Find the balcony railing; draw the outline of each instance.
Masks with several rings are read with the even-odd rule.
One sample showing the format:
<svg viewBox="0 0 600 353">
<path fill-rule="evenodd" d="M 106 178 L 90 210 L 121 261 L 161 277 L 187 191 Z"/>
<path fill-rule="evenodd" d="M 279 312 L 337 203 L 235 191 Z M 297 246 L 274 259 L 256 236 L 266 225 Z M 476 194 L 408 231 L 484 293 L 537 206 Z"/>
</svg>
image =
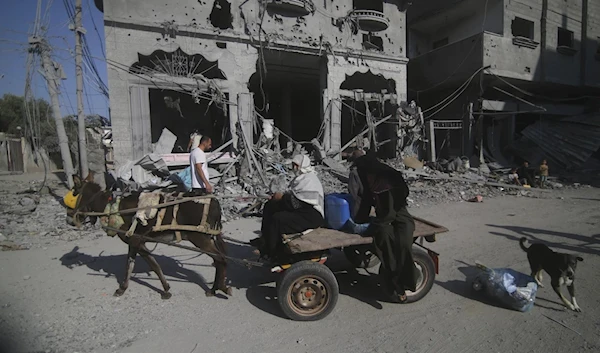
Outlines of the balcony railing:
<svg viewBox="0 0 600 353">
<path fill-rule="evenodd" d="M 558 46 L 556 51 L 564 55 L 573 56 L 577 53 L 577 49 L 574 48 L 569 46 L 563 46 Z"/>
<path fill-rule="evenodd" d="M 307 15 L 315 11 L 314 5 L 310 2 L 305 0 L 268 0 L 267 3 L 268 8 L 285 15 L 296 16 L 298 17 Z"/>
<path fill-rule="evenodd" d="M 389 26 L 390 22 L 388 18 L 383 13 L 379 11 L 369 10 L 354 10 L 352 13 L 352 17 L 356 19 L 361 30 L 372 32 L 377 32 L 386 30 Z"/>
<path fill-rule="evenodd" d="M 529 38 L 520 36 L 514 36 L 512 40 L 514 45 L 516 45 L 520 47 L 525 47 L 530 49 L 534 49 L 538 47 L 539 43 Z"/>
</svg>

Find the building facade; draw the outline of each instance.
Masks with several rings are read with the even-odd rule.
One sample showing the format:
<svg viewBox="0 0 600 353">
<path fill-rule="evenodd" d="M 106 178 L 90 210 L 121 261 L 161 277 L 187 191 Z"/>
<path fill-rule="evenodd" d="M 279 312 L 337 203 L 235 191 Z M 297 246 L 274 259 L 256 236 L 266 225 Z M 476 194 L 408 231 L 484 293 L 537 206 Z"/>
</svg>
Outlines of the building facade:
<svg viewBox="0 0 600 353">
<path fill-rule="evenodd" d="M 425 0 L 413 4 L 407 12 L 409 57 L 408 76 L 409 97 L 414 97 L 424 109 L 426 120 L 453 120 L 462 123 L 463 130 L 448 136 L 442 127 L 434 132 L 435 148 L 438 155 L 480 154 L 505 164 L 515 156 L 535 163 L 545 157 L 566 167 L 578 166 L 597 151 L 600 146 L 598 131 L 594 125 L 600 123 L 597 113 L 600 93 L 600 2 L 592 0 Z M 571 142 L 582 138 L 586 143 Z"/>
<path fill-rule="evenodd" d="M 365 126 L 366 109 L 375 115 L 392 114 L 398 101 L 406 100 L 406 47 L 405 2 L 386 0 L 180 0 L 176 1 L 152 0 L 96 0 L 96 6 L 103 11 L 115 164 L 119 165 L 150 152 L 165 127 L 177 137 L 172 153 L 186 152 L 189 135 L 194 131 L 210 135 L 217 146 L 235 137 L 240 127 L 249 136 L 254 135 L 257 117 L 272 120 L 282 133 L 297 141 L 308 141 L 320 135 L 326 150 L 338 150 Z"/>
</svg>

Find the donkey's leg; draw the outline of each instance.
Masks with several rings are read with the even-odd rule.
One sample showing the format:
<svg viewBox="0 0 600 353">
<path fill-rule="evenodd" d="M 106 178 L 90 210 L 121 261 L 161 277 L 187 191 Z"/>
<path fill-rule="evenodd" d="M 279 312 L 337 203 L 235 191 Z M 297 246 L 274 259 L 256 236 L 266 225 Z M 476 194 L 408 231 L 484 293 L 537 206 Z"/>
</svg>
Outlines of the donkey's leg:
<svg viewBox="0 0 600 353">
<path fill-rule="evenodd" d="M 226 267 L 227 265 L 225 260 L 220 256 L 210 256 L 213 257 L 215 270 L 216 270 L 214 283 L 210 293 L 207 293 L 207 296 L 211 296 L 215 295 L 217 290 L 220 290 L 226 294 L 232 296 L 232 289 L 226 286 Z"/>
<path fill-rule="evenodd" d="M 208 296 L 214 296 L 217 290 L 220 290 L 229 295 L 232 293 L 231 288 L 227 287 L 225 282 L 226 278 L 226 260 L 222 255 L 224 253 L 224 242 L 220 239 L 215 241 L 220 244 L 218 245 L 211 239 L 209 235 L 199 234 L 188 234 L 188 239 L 197 247 L 208 254 L 214 261 L 213 266 L 215 267 L 216 271 L 212 289 L 205 294 Z"/>
<path fill-rule="evenodd" d="M 169 291 L 170 287 L 164 275 L 160 266 L 151 253 L 143 243 L 139 252 L 142 257 L 148 264 L 152 270 L 156 273 L 160 280 L 163 287 L 164 291 L 161 295 L 161 299 L 170 299 L 172 295 Z"/>
<path fill-rule="evenodd" d="M 119 288 L 115 291 L 114 296 L 120 296 L 124 294 L 128 287 L 130 278 L 132 274 L 134 268 L 136 255 L 137 255 L 138 249 L 130 245 L 129 246 L 126 267 L 126 275 L 124 281 L 120 284 Z"/>
<path fill-rule="evenodd" d="M 218 288 L 226 294 L 230 296 L 232 295 L 232 289 L 226 285 L 227 271 L 227 261 L 225 257 L 226 253 L 226 245 L 222 237 L 220 235 L 212 239 L 213 243 L 216 249 L 218 250 L 219 258 L 215 260 L 215 266 L 217 273 L 215 277 L 215 282 L 218 283 Z"/>
</svg>

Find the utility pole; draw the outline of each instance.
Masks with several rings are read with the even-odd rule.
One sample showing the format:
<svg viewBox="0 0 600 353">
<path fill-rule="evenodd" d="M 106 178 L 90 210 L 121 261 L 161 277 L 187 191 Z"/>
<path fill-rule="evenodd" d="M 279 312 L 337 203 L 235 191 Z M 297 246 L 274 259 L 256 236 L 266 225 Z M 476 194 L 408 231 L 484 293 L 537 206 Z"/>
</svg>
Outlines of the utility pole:
<svg viewBox="0 0 600 353">
<path fill-rule="evenodd" d="M 30 49 L 38 53 L 42 59 L 42 64 L 44 72 L 44 76 L 46 80 L 53 110 L 53 114 L 56 124 L 57 135 L 59 143 L 64 170 L 69 188 L 73 187 L 73 167 L 68 142 L 68 138 L 66 134 L 60 109 L 60 105 L 58 96 L 59 92 L 60 67 L 51 60 L 51 49 L 45 39 L 33 36 L 29 38 Z"/>
<path fill-rule="evenodd" d="M 82 0 L 76 0 L 75 11 L 75 22 L 74 27 L 76 46 L 75 50 L 76 72 L 76 88 L 78 112 L 78 131 L 79 153 L 79 167 L 81 177 L 85 178 L 88 174 L 87 146 L 86 139 L 85 117 L 83 101 L 83 81 L 82 58 L 82 36 L 86 33 L 82 25 Z"/>
</svg>

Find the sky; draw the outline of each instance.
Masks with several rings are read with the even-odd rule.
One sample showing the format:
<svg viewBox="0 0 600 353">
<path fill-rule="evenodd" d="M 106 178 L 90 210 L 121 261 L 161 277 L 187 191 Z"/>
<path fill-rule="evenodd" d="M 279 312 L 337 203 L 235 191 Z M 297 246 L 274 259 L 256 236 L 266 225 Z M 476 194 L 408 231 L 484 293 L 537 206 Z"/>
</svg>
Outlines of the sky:
<svg viewBox="0 0 600 353">
<path fill-rule="evenodd" d="M 37 0 L 5 0 L 0 13 L 0 96 L 10 93 L 20 96 L 24 95 L 26 77 L 27 43 L 28 34 L 32 27 L 36 16 Z M 77 114 L 75 63 L 74 55 L 75 47 L 75 34 L 69 28 L 69 18 L 66 11 L 63 0 L 42 0 L 42 17 L 49 4 L 48 20 L 49 26 L 47 35 L 49 42 L 54 49 L 53 59 L 61 64 L 68 79 L 62 81 L 60 101 L 62 116 Z M 104 45 L 104 37 L 103 14 L 95 6 L 93 0 L 82 0 L 83 10 L 83 25 L 87 32 L 85 36 L 93 59 L 103 82 L 108 85 L 103 49 Z M 110 119 L 107 99 L 89 79 L 84 79 L 84 106 L 86 114 L 98 114 Z M 33 79 L 33 93 L 38 98 L 43 98 L 49 101 L 45 80 L 38 72 Z M 38 65 L 35 70 L 39 72 L 42 68 Z M 74 4 L 75 0 L 65 0 Z"/>
</svg>

